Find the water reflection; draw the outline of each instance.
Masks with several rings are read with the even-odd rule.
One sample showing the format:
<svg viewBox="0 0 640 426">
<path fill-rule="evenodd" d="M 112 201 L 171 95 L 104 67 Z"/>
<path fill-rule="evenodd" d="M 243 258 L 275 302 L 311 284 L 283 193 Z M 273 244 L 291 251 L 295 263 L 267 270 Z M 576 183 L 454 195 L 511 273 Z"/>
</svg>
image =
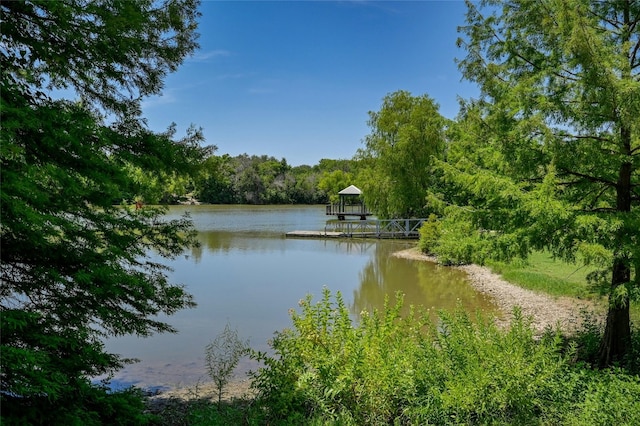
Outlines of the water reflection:
<svg viewBox="0 0 640 426">
<path fill-rule="evenodd" d="M 334 293 L 340 291 L 355 317 L 364 310 L 382 309 L 386 296 L 393 297 L 398 290 L 405 295 L 405 306 L 412 304 L 435 310 L 454 308 L 459 302 L 468 310 L 493 309 L 488 300 L 475 292 L 465 281 L 462 272 L 424 262 L 392 257 L 392 253 L 409 247 L 416 243 L 381 240 L 342 240 L 292 239 L 283 237 L 288 230 L 322 230 L 326 219 L 323 206 L 282 207 L 262 206 L 189 206 L 172 208 L 169 215 L 178 216 L 189 211 L 199 232 L 200 247 L 191 249 L 167 264 L 173 269 L 169 277 L 172 282 L 184 283 L 198 305 L 195 309 L 183 310 L 168 318 L 161 317 L 179 330 L 178 334 L 162 334 L 143 339 L 131 336 L 107 340 L 108 351 L 143 360 L 118 373 L 115 379 L 145 387 L 194 383 L 207 375 L 204 366 L 204 348 L 229 322 L 243 338 L 249 338 L 254 349 L 269 350 L 267 343 L 275 331 L 291 326 L 288 310 L 298 308 L 298 301 L 310 293 L 317 302 L 325 285 Z"/>
<path fill-rule="evenodd" d="M 242 232 L 222 231 L 204 231 L 198 233 L 197 237 L 200 247 L 194 247 L 190 250 L 196 264 L 200 262 L 204 251 L 211 253 L 221 252 L 227 254 L 233 251 L 254 251 L 260 253 L 267 253 L 273 251 L 281 251 L 286 249 L 286 243 L 284 240 L 284 235 L 273 235 L 273 233 Z"/>
<path fill-rule="evenodd" d="M 497 309 L 490 298 L 475 291 L 467 282 L 465 273 L 455 269 L 440 266 L 433 263 L 396 257 L 391 254 L 400 248 L 391 244 L 380 244 L 375 247 L 371 259 L 365 266 L 359 274 L 360 282 L 359 286 L 354 292 L 352 311 L 356 315 L 363 311 L 381 310 L 387 297 L 392 304 L 395 300 L 395 296 L 399 291 L 404 297 L 403 314 L 409 313 L 410 305 L 419 306 L 429 310 L 435 315 L 440 309 L 453 310 L 459 305 L 469 312 L 480 310 L 491 313 Z"/>
</svg>

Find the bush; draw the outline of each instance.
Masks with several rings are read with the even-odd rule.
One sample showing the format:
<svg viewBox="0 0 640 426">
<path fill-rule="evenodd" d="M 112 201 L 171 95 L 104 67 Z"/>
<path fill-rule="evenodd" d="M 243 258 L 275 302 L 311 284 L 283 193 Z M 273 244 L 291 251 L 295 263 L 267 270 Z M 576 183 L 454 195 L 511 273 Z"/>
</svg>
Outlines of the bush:
<svg viewBox="0 0 640 426">
<path fill-rule="evenodd" d="M 420 239 L 418 245 L 422 251 L 437 256 L 440 263 L 447 265 L 453 265 L 474 263 L 482 265 L 489 258 L 488 247 L 485 240 L 487 235 L 479 230 L 469 219 L 463 215 L 453 212 L 441 219 L 437 219 L 432 215 L 422 226 L 420 230 Z"/>
<path fill-rule="evenodd" d="M 2 395 L 2 418 L 0 424 L 5 425 L 80 425 L 86 426 L 95 425 L 142 425 L 149 424 L 154 417 L 145 413 L 145 399 L 141 390 L 133 388 L 111 393 L 108 388 L 102 385 L 95 385 L 83 380 L 73 385 L 72 390 L 65 393 L 63 397 L 52 400 L 45 395 L 25 397 Z"/>
<path fill-rule="evenodd" d="M 221 406 L 224 389 L 228 383 L 240 359 L 249 352 L 249 341 L 242 341 L 238 336 L 237 330 L 232 330 L 227 322 L 224 329 L 205 349 L 207 371 L 214 383 L 218 396 L 218 405 Z"/>
<path fill-rule="evenodd" d="M 348 424 L 369 424 L 526 423 L 541 417 L 554 394 L 554 385 L 565 372 L 567 360 L 560 352 L 561 340 L 557 334 L 549 333 L 541 340 L 536 340 L 528 322 L 516 310 L 511 328 L 507 331 L 499 330 L 492 320 L 478 316 L 472 320 L 462 309 L 449 314 L 442 312 L 440 324 L 432 324 L 426 315 L 413 312 L 403 319 L 400 315 L 401 297 L 393 307 L 387 304 L 383 312 L 362 313 L 359 323 L 354 325 L 340 294 L 332 301 L 330 292 L 325 289 L 322 300 L 314 305 L 309 296 L 301 302 L 301 313 L 292 312 L 293 328 L 277 333 L 272 343 L 274 356 L 254 352 L 254 357 L 264 362 L 265 367 L 253 373 L 254 385 L 258 392 L 257 403 L 274 423 L 291 424 L 307 422 L 311 419 Z"/>
<path fill-rule="evenodd" d="M 630 370 L 595 370 L 578 360 L 578 346 L 597 330 L 587 329 L 584 336 L 568 346 L 558 333 L 550 330 L 541 337 L 536 337 L 529 321 L 516 309 L 508 330 L 499 329 L 493 320 L 480 314 L 473 317 L 459 309 L 453 312 L 441 312 L 438 324 L 431 323 L 425 314 L 411 310 L 409 315 L 401 318 L 402 297 L 392 306 L 388 302 L 382 312 L 361 312 L 359 322 L 354 323 L 339 292 L 334 299 L 326 288 L 321 300 L 314 305 L 310 296 L 300 302 L 301 312 L 291 311 L 293 327 L 277 333 L 272 342 L 274 355 L 254 352 L 252 356 L 264 362 L 264 367 L 252 374 L 258 395 L 254 407 L 266 424 L 458 424 L 623 425 L 640 424 L 640 378 Z"/>
<path fill-rule="evenodd" d="M 436 250 L 436 245 L 441 236 L 441 224 L 438 218 L 432 213 L 427 220 L 421 225 L 419 232 L 419 238 L 418 247 L 421 252 L 428 254 L 434 254 Z"/>
</svg>

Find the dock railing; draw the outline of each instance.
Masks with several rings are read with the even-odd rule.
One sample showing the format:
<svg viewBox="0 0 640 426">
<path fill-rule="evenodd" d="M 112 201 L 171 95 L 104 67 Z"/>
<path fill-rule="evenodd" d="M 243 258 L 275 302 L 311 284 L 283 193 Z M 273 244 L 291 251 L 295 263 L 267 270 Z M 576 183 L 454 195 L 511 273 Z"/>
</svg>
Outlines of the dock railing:
<svg viewBox="0 0 640 426">
<path fill-rule="evenodd" d="M 360 216 L 365 215 L 372 215 L 367 210 L 366 206 L 362 204 L 345 205 L 339 204 L 326 204 L 326 215 L 356 215 Z"/>
<path fill-rule="evenodd" d="M 325 226 L 325 232 L 340 232 L 349 237 L 364 237 L 387 238 L 419 238 L 419 230 L 422 225 L 427 219 L 421 218 L 415 219 L 361 220 L 329 220 Z"/>
</svg>

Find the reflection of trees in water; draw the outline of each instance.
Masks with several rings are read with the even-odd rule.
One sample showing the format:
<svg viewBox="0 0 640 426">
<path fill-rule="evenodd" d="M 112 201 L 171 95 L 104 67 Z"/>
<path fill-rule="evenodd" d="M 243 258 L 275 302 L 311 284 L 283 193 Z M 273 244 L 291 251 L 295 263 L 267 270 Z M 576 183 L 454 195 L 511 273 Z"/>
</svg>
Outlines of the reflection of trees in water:
<svg viewBox="0 0 640 426">
<path fill-rule="evenodd" d="M 258 232 L 219 231 L 219 229 L 214 231 L 199 231 L 197 237 L 200 247 L 192 247 L 191 252 L 196 264 L 200 262 L 204 251 L 211 252 L 222 252 L 227 253 L 233 250 L 248 250 L 260 252 L 269 252 L 279 248 L 284 250 L 284 239 L 281 234 L 276 233 Z"/>
<path fill-rule="evenodd" d="M 398 258 L 391 255 L 396 247 L 380 243 L 376 248 L 372 259 L 361 271 L 359 288 L 354 291 L 354 301 L 351 309 L 353 314 L 357 315 L 364 310 L 371 312 L 374 308 L 380 310 L 384 307 L 385 297 L 389 297 L 391 304 L 396 300 L 394 296 L 398 291 L 404 295 L 404 302 L 403 313 L 408 313 L 410 305 L 419 306 L 435 311 L 442 309 L 453 310 L 459 302 L 467 311 L 473 312 L 479 309 L 485 311 L 494 311 L 495 307 L 488 298 L 474 290 L 467 282 L 465 273 L 455 269 L 441 266 L 428 262 Z"/>
<path fill-rule="evenodd" d="M 202 247 L 202 243 L 200 241 L 200 245 L 196 247 L 191 247 L 191 255 L 194 260 L 196 264 L 200 263 L 202 256 L 203 251 Z"/>
<path fill-rule="evenodd" d="M 377 244 L 377 240 L 373 239 L 366 240 L 342 239 L 337 240 L 332 240 L 336 248 L 336 251 L 349 254 L 364 254 L 368 252 L 371 248 Z"/>
</svg>

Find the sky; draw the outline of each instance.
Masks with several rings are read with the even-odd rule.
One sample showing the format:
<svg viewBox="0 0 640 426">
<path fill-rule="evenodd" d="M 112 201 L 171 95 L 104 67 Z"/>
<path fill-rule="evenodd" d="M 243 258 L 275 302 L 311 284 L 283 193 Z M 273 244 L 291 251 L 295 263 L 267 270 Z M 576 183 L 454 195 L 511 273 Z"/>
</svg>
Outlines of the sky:
<svg viewBox="0 0 640 426">
<path fill-rule="evenodd" d="M 415 96 L 428 95 L 440 105 L 440 114 L 454 119 L 458 111 L 458 98 L 478 97 L 478 90 L 474 84 L 463 81 L 455 61 L 464 57 L 465 51 L 456 47 L 457 27 L 464 24 L 466 5 L 461 1 L 226 1 L 203 0 L 200 9 L 199 39 L 200 49 L 175 72 L 167 77 L 162 95 L 146 99 L 143 104 L 143 114 L 152 130 L 163 131 L 172 123 L 176 123 L 179 137 L 192 124 L 203 129 L 207 145 L 217 145 L 216 155 L 267 155 L 286 160 L 291 165 L 316 165 L 322 158 L 339 159 L 352 158 L 370 132 L 367 124 L 369 111 L 378 111 L 385 95 L 404 89 Z"/>
</svg>

